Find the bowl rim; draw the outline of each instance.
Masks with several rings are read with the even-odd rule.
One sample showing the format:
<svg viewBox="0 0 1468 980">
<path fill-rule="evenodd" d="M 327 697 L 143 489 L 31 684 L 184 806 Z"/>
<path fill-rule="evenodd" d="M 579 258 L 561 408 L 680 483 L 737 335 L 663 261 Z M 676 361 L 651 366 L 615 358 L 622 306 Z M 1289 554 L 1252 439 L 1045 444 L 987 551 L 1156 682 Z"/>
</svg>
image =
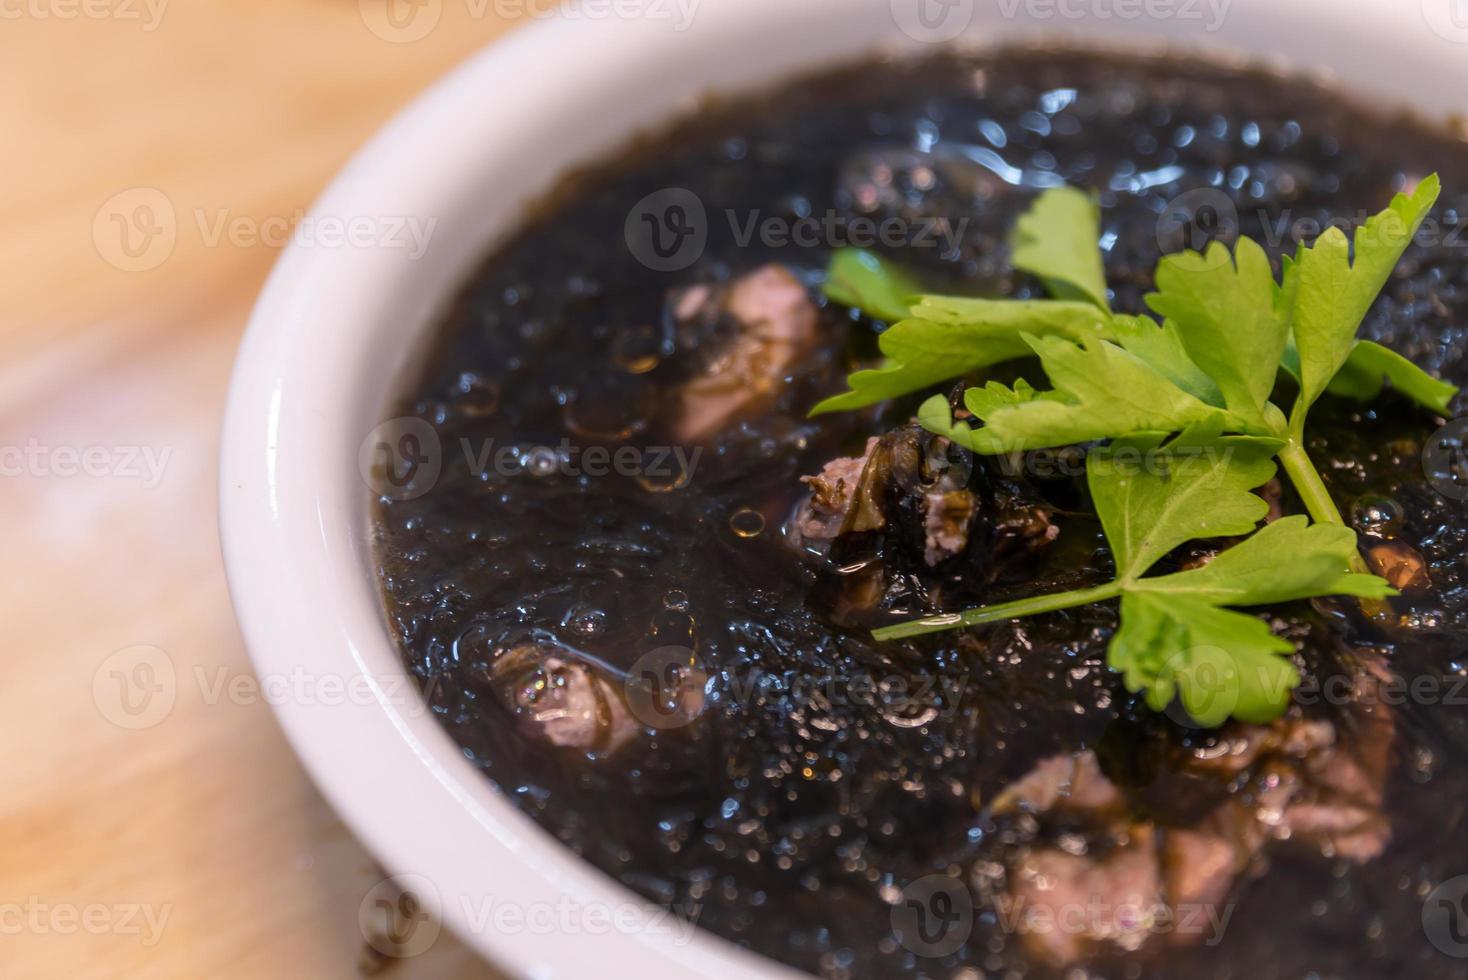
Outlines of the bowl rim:
<svg viewBox="0 0 1468 980">
<path fill-rule="evenodd" d="M 222 433 L 220 469 L 220 537 L 234 608 L 258 675 L 297 673 L 360 685 L 361 697 L 272 699 L 279 724 L 324 796 L 399 884 L 410 884 L 430 911 L 488 960 L 520 976 L 665 974 L 725 978 L 804 976 L 699 929 L 689 939 L 671 922 L 656 930 L 646 919 L 647 903 L 566 849 L 494 789 L 428 713 L 396 657 L 376 595 L 367 525 L 367 490 L 355 473 L 359 438 L 383 413 L 383 389 L 410 364 L 415 341 L 488 243 L 512 232 L 526 204 L 575 162 L 589 162 L 672 116 L 703 91 L 742 92 L 883 47 L 922 48 L 898 30 L 890 0 L 697 0 L 695 20 L 685 31 L 639 19 L 602 22 L 560 16 L 517 28 L 447 75 L 395 117 L 355 156 L 312 207 L 306 219 L 383 212 L 381 202 L 443 219 L 424 265 L 373 246 L 320 249 L 295 240 L 280 256 L 251 318 L 232 374 Z M 1413 56 L 1409 65 L 1378 53 L 1348 87 L 1404 101 L 1415 78 L 1441 84 L 1410 103 L 1431 114 L 1465 106 L 1448 80 L 1468 81 L 1463 42 L 1436 36 L 1390 0 L 1297 0 L 1285 10 L 1270 0 L 1226 0 L 1230 22 L 1208 46 L 1288 62 L 1300 71 L 1354 65 L 1380 51 Z M 1014 18 L 977 13 L 970 34 L 989 44 L 1059 37 L 1101 46 L 1197 41 L 1181 23 L 1033 19 L 1022 2 Z M 509 153 L 500 134 L 532 131 L 559 126 L 567 144 L 559 164 L 526 176 L 498 202 L 464 207 L 486 189 L 482 153 Z M 489 928 L 484 912 L 508 906 L 527 916 L 570 903 L 576 929 Z M 593 79 L 601 92 L 658 84 L 656 97 L 618 113 L 598 113 L 584 94 Z M 626 922 L 597 932 L 589 917 L 623 912 Z M 547 61 L 572 66 L 567 79 L 543 79 Z M 665 55 L 674 52 L 687 77 L 671 79 Z M 513 99 L 484 101 L 485 93 L 515 92 Z M 550 91 L 527 92 L 526 76 Z"/>
</svg>

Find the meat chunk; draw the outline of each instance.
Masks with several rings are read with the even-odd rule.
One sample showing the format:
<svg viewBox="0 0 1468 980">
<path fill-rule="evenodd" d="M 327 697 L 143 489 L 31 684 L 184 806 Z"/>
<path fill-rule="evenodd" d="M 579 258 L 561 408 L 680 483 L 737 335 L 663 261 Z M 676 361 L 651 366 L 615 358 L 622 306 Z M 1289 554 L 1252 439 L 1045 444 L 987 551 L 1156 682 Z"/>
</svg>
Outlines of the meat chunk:
<svg viewBox="0 0 1468 980">
<path fill-rule="evenodd" d="M 1287 841 L 1362 862 L 1380 854 L 1391 832 L 1381 809 L 1396 725 L 1380 697 L 1380 686 L 1389 675 L 1382 660 L 1371 656 L 1353 668 L 1352 702 L 1336 717 L 1329 719 L 1288 715 L 1269 725 L 1234 725 L 1222 730 L 1213 745 L 1196 750 L 1179 764 L 1183 772 L 1226 780 L 1241 779 L 1238 800 L 1253 798 L 1252 807 L 1233 806 L 1225 815 L 1235 838 Z"/>
<path fill-rule="evenodd" d="M 1390 837 L 1390 826 L 1381 808 L 1396 734 L 1394 718 L 1379 694 L 1386 670 L 1384 662 L 1373 661 L 1356 678 L 1356 701 L 1343 725 L 1349 723 L 1349 732 L 1337 726 L 1329 743 L 1299 757 L 1300 788 L 1283 812 L 1278 828 L 1280 835 L 1318 847 L 1325 853 L 1363 862 L 1379 856 Z"/>
<path fill-rule="evenodd" d="M 1215 782 L 1218 799 L 1202 817 L 1184 826 L 1132 822 L 1141 806 L 1103 774 L 1093 751 L 1049 757 L 997 795 L 991 810 L 997 816 L 1019 813 L 1065 817 L 1070 846 L 1030 845 L 1009 863 L 1008 892 L 999 901 L 1040 908 L 1043 916 L 1016 919 L 1027 948 L 1046 963 L 1060 968 L 1102 953 L 1138 949 L 1154 935 L 1168 934 L 1174 944 L 1197 941 L 1222 908 L 1238 881 L 1260 865 L 1270 846 L 1314 847 L 1326 856 L 1364 862 L 1379 856 L 1391 833 L 1382 805 L 1395 731 L 1394 721 L 1377 694 L 1387 675 L 1384 662 L 1369 657 L 1354 670 L 1355 699 L 1337 718 L 1305 718 L 1296 712 L 1268 725 L 1234 725 L 1220 732 L 1214 743 L 1173 761 L 1168 768 L 1175 778 Z M 1093 907 L 1116 909 L 1128 903 L 1159 903 L 1170 928 L 1153 930 L 1145 920 L 1129 925 L 1087 918 L 1075 930 L 1030 928 L 1086 901 Z M 1073 830 L 1078 823 L 1091 829 L 1077 838 Z"/>
<path fill-rule="evenodd" d="M 1125 803 L 1120 791 L 1102 772 L 1095 753 L 1089 749 L 1078 753 L 1057 755 L 1042 761 L 1024 777 L 1009 786 L 995 798 L 991 808 L 995 813 L 1002 814 L 1019 810 L 1035 813 L 1045 813 L 1060 808 L 1097 815 L 1115 812 Z"/>
<path fill-rule="evenodd" d="M 1101 843 L 1078 853 L 1052 846 L 1029 849 L 1010 866 L 1008 894 L 999 901 L 1030 955 L 1057 969 L 1101 955 L 1135 952 L 1164 938 L 1174 944 L 1189 944 L 1216 933 L 1226 916 L 1225 904 L 1245 858 L 1237 842 L 1206 830 L 1161 829 L 1149 822 L 1122 823 Z"/>
<path fill-rule="evenodd" d="M 1240 726 L 1250 747 L 1239 759 L 1238 773 L 1252 768 L 1252 779 L 1247 785 L 1258 802 L 1249 815 L 1263 836 L 1317 849 L 1328 855 L 1366 862 L 1380 854 L 1390 836 L 1390 827 L 1381 809 L 1395 734 L 1395 722 L 1379 696 L 1386 665 L 1373 656 L 1354 670 L 1353 701 L 1338 718 L 1330 720 L 1286 716 L 1268 726 Z"/>
<path fill-rule="evenodd" d="M 849 531 L 875 530 L 884 520 L 879 505 L 874 499 L 858 500 L 862 476 L 879 443 L 875 436 L 867 441 L 864 454 L 859 457 L 841 457 L 827 463 L 819 475 L 801 478 L 811 489 L 810 495 L 797 512 L 793 530 L 801 542 L 828 542 Z"/>
<path fill-rule="evenodd" d="M 888 523 L 882 500 L 884 467 L 890 467 L 890 445 L 877 438 L 870 438 L 862 457 L 842 457 L 827 463 L 819 475 L 801 479 L 812 491 L 798 510 L 793 528 L 802 544 L 828 542 L 846 533 L 878 530 Z M 922 509 L 924 540 L 924 559 L 929 568 L 961 553 L 968 545 L 970 527 L 979 507 L 976 494 L 948 476 L 916 496 Z M 889 458 L 872 462 L 883 447 Z"/>
<path fill-rule="evenodd" d="M 681 412 L 674 431 L 681 442 L 702 442 L 740 415 L 757 410 L 775 395 L 779 384 L 799 358 L 813 347 L 818 337 L 818 313 L 805 286 L 781 265 L 766 265 L 728 284 L 695 286 L 670 296 L 670 306 L 678 329 L 680 346 L 703 357 L 702 371 L 683 386 Z"/>
<path fill-rule="evenodd" d="M 1281 826 L 1294 836 L 1317 843 L 1332 854 L 1361 864 L 1380 855 L 1390 835 L 1389 827 L 1383 814 L 1376 808 L 1338 800 L 1326 802 L 1304 802 L 1291 804 L 1285 812 Z"/>
<path fill-rule="evenodd" d="M 966 489 L 933 491 L 925 494 L 925 542 L 924 559 L 929 566 L 935 566 L 944 560 L 960 554 L 968 544 L 970 524 L 977 510 L 977 501 L 973 493 Z"/>
<path fill-rule="evenodd" d="M 1167 898 L 1176 911 L 1188 906 L 1219 906 L 1225 901 L 1237 876 L 1250 856 L 1240 843 L 1227 836 L 1204 829 L 1194 830 L 1171 829 L 1164 836 L 1161 855 Z"/>
<path fill-rule="evenodd" d="M 529 734 L 556 746 L 608 753 L 616 751 L 634 736 L 638 727 L 614 681 L 571 657 L 569 653 L 549 644 L 524 643 L 499 655 L 489 671 L 502 702 L 521 719 Z"/>
<path fill-rule="evenodd" d="M 1027 853 L 1012 870 L 1008 914 L 1030 955 L 1059 968 L 1106 952 L 1137 951 L 1157 929 L 1158 921 L 1169 913 L 1163 890 L 1155 833 L 1150 825 L 1138 824 L 1111 853 L 1098 857 L 1046 848 Z"/>
<path fill-rule="evenodd" d="M 1213 900 L 1226 894 L 1235 874 L 1236 853 L 1225 841 L 1198 833 L 1160 833 L 1149 823 L 1127 824 L 1125 794 L 1103 774 L 1093 750 L 1049 757 L 997 796 L 991 809 L 997 814 L 1023 811 L 1036 815 L 1055 814 L 1099 822 L 1105 829 L 1097 836 L 1103 847 L 1118 833 L 1122 842 L 1101 857 L 1057 847 L 1027 849 L 1010 868 L 1010 890 L 1003 900 L 1018 914 L 1012 918 L 1030 955 L 1058 968 L 1101 953 L 1138 950 L 1162 924 L 1168 924 L 1181 904 Z"/>
</svg>

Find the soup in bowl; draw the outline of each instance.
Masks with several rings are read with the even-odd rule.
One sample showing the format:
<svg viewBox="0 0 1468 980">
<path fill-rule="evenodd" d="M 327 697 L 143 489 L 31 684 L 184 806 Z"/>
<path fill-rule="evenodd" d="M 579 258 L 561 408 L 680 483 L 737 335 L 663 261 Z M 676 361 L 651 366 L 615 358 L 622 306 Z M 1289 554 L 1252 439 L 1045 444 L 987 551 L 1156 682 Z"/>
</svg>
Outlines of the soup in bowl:
<svg viewBox="0 0 1468 980">
<path fill-rule="evenodd" d="M 236 604 L 259 669 L 362 678 L 365 694 L 342 705 L 282 705 L 282 722 L 325 791 L 408 890 L 490 956 L 527 975 L 591 969 L 613 956 L 631 970 L 710 975 L 1059 975 L 1082 968 L 1127 976 L 1453 974 L 1453 938 L 1431 900 L 1453 898 L 1460 742 L 1450 698 L 1465 643 L 1461 598 L 1463 516 L 1445 424 L 1463 371 L 1455 226 L 1465 184 L 1459 136 L 1430 119 L 1445 106 L 1457 48 L 1430 23 L 1388 22 L 1375 4 L 1330 23 L 1339 43 L 1320 47 L 1309 13 L 1239 2 L 1213 33 L 1176 19 L 1100 20 L 1107 44 L 1055 37 L 1053 17 L 974 13 L 965 36 L 937 38 L 886 5 L 708 5 L 684 32 L 648 19 L 617 24 L 615 50 L 572 21 L 528 29 L 449 79 L 368 148 L 316 208 L 320 214 L 400 214 L 434 222 L 424 253 L 292 251 L 273 277 L 242 352 L 226 428 L 222 521 Z M 1227 370 L 1251 345 L 1201 346 L 1194 308 L 1167 303 L 1166 257 L 1226 251 L 1240 277 L 1255 249 L 1283 296 L 1291 260 L 1335 223 L 1354 230 L 1397 196 L 1409 228 L 1359 323 L 1359 338 L 1413 365 L 1364 370 L 1395 383 L 1321 394 L 1296 446 L 1241 409 Z M 1168 462 L 1135 475 L 1175 494 L 1191 466 L 1213 466 L 1200 525 L 1139 571 L 1163 577 L 1230 567 L 1249 546 L 1277 562 L 1248 587 L 1271 601 L 1160 612 L 1196 631 L 1223 615 L 1248 618 L 1242 644 L 1155 636 L 1127 645 L 1157 593 L 1130 576 L 1103 471 L 1137 433 L 1077 427 L 1031 443 L 995 444 L 1004 412 L 962 392 L 1055 389 L 1054 406 L 1080 402 L 1062 360 L 1111 356 L 1086 421 L 1139 402 L 1153 431 L 1157 406 L 1117 379 L 1161 379 L 1189 396 L 1184 436 L 1213 453 L 1177 461 L 1174 441 L 1147 444 Z M 1303 313 L 1257 325 L 1260 349 L 1277 340 L 1263 397 L 1289 408 L 1317 349 Z M 856 371 L 898 371 L 923 323 L 963 331 L 969 345 L 867 398 Z M 1187 378 L 1115 331 L 1164 310 L 1183 348 Z M 1285 595 L 1280 584 L 1332 548 L 1310 528 L 1351 538 L 1336 580 Z M 553 50 L 582 79 L 483 107 Z M 1229 670 L 1262 647 L 1273 688 L 1256 692 Z M 1157 48 L 1169 34 L 1210 45 L 1208 58 Z M 1363 103 L 1359 80 L 1393 77 Z"/>
</svg>

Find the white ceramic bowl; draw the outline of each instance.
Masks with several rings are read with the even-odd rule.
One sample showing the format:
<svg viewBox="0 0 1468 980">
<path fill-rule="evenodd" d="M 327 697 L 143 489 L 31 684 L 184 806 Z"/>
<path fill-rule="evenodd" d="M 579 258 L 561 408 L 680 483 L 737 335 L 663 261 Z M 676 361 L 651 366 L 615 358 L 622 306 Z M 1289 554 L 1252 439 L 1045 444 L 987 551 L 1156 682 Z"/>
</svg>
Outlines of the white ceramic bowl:
<svg viewBox="0 0 1468 980">
<path fill-rule="evenodd" d="M 1053 36 L 1093 44 L 1154 46 L 1165 41 L 1264 58 L 1290 68 L 1333 73 L 1350 90 L 1441 116 L 1468 103 L 1468 2 L 1458 0 L 680 0 L 646 0 L 647 16 L 557 18 L 519 29 L 434 86 L 374 139 L 326 191 L 306 224 L 365 218 L 383 233 L 398 219 L 437 220 L 425 254 L 389 245 L 298 242 L 283 254 L 254 313 L 237 361 L 224 428 L 221 482 L 221 532 L 237 616 L 261 677 L 307 678 L 276 710 L 286 733 L 326 797 L 390 872 L 403 875 L 459 936 L 505 969 L 523 977 L 771 977 L 791 972 L 710 935 L 687 936 L 627 921 L 607 927 L 586 913 L 640 907 L 642 902 L 562 847 L 500 796 L 423 709 L 386 631 L 367 541 L 369 491 L 359 475 L 357 453 L 438 312 L 489 248 L 513 232 L 524 207 L 568 169 L 617 149 L 639 131 L 665 122 L 706 92 L 738 92 L 885 45 L 915 49 L 962 28 L 962 41 L 986 44 Z"/>
</svg>

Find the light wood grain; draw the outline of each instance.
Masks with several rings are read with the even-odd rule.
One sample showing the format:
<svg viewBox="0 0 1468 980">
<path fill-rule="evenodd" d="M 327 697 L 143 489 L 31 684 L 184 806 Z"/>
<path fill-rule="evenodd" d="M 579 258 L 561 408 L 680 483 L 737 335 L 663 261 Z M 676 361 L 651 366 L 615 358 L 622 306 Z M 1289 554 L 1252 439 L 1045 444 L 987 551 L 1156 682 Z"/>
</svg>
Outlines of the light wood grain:
<svg viewBox="0 0 1468 980">
<path fill-rule="evenodd" d="M 489 7 L 444 0 L 438 27 L 416 43 L 388 43 L 367 28 L 356 0 L 172 0 L 150 30 L 144 0 L 116 0 L 109 16 L 62 19 L 68 0 L 26 0 L 0 25 L 0 208 L 6 227 L 0 239 L 0 466 L 0 590 L 6 641 L 0 648 L 0 773 L 0 977 L 347 977 L 356 975 L 362 945 L 357 906 L 381 875 L 313 790 L 260 698 L 214 697 L 215 685 L 250 674 L 226 595 L 215 529 L 217 434 L 229 368 L 251 302 L 279 250 L 206 240 L 193 216 L 226 214 L 256 224 L 304 209 L 358 144 L 432 79 L 509 26 Z M 93 233 L 99 207 L 138 187 L 165 194 L 179 218 L 176 246 L 157 267 L 129 272 L 108 261 L 115 247 Z M 159 648 L 175 672 L 177 696 L 165 718 L 137 731 L 115 724 L 92 683 L 138 644 Z M 494 976 L 446 933 L 427 952 L 394 965 L 392 975 L 417 978 Z M 133 448 L 165 461 L 157 483 L 126 465 Z M 93 447 L 93 475 L 62 475 L 69 453 Z M 166 917 L 155 939 L 134 907 Z"/>
</svg>

